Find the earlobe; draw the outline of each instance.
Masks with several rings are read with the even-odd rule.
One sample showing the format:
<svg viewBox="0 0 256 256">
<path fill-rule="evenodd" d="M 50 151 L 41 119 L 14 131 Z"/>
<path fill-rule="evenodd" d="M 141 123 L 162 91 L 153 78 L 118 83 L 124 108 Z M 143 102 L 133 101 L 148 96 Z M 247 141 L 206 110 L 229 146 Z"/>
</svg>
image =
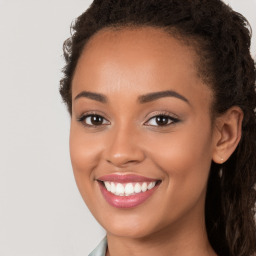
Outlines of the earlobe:
<svg viewBox="0 0 256 256">
<path fill-rule="evenodd" d="M 243 117 L 243 112 L 240 107 L 234 106 L 229 109 L 222 115 L 216 118 L 215 122 L 214 133 L 214 146 L 213 155 L 212 159 L 215 163 L 220 164 L 224 163 L 232 154 L 235 150 L 241 138 L 242 123 Z"/>
</svg>

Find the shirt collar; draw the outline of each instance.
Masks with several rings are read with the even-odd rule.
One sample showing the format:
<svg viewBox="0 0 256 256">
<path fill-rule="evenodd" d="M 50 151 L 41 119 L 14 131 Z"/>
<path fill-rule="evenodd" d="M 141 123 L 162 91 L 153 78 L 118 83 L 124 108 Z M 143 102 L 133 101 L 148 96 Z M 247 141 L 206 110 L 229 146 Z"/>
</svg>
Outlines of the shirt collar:
<svg viewBox="0 0 256 256">
<path fill-rule="evenodd" d="M 98 245 L 88 256 L 104 256 L 106 255 L 107 243 L 107 239 L 105 236 L 104 238 Z"/>
</svg>

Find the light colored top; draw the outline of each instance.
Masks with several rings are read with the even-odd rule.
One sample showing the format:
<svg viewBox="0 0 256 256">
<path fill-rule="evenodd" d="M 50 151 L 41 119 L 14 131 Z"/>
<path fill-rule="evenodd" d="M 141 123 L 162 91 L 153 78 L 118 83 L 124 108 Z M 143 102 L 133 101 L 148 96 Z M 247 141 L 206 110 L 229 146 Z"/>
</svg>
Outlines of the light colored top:
<svg viewBox="0 0 256 256">
<path fill-rule="evenodd" d="M 88 256 L 104 256 L 106 255 L 107 243 L 107 238 L 105 237 L 98 245 Z"/>
</svg>

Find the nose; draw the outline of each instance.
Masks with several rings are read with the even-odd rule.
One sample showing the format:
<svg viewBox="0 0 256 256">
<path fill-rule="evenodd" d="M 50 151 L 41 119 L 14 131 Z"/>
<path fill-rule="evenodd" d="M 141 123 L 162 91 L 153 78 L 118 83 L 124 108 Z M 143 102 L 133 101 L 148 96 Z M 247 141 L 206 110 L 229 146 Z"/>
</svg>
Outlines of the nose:
<svg viewBox="0 0 256 256">
<path fill-rule="evenodd" d="M 139 137 L 134 130 L 128 129 L 120 129 L 118 130 L 113 130 L 111 136 L 109 136 L 108 145 L 105 151 L 105 157 L 106 161 L 116 167 L 127 167 L 131 165 L 140 163 L 145 159 L 145 155 L 143 150 L 140 145 L 139 141 L 140 141 Z"/>
</svg>

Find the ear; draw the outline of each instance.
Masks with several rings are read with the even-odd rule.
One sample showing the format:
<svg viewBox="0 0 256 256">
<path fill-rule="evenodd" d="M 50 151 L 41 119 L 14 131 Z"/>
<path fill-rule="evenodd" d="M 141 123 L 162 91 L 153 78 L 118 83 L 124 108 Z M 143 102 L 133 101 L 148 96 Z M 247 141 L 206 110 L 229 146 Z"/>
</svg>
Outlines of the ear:
<svg viewBox="0 0 256 256">
<path fill-rule="evenodd" d="M 214 145 L 213 154 L 212 158 L 215 163 L 220 164 L 224 163 L 231 155 L 235 150 L 241 138 L 241 133 L 243 116 L 243 112 L 240 107 L 234 106 L 229 109 L 223 114 L 216 118 L 214 128 Z"/>
</svg>

